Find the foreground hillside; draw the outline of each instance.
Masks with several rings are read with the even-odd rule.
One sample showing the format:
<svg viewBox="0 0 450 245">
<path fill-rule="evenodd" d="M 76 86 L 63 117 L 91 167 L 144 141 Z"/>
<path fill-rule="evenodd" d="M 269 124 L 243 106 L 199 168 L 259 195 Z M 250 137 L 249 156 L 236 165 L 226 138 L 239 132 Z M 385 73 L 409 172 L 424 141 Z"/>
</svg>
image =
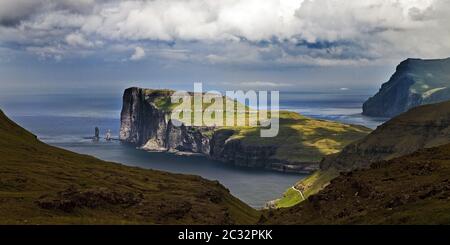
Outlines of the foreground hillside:
<svg viewBox="0 0 450 245">
<path fill-rule="evenodd" d="M 373 162 L 381 160 L 387 160 L 408 154 L 422 148 L 429 148 L 450 143 L 450 101 L 440 103 L 427 105 L 414 108 L 392 119 L 380 126 L 370 134 L 364 138 L 347 146 L 340 153 L 325 159 L 321 165 L 321 169 L 326 169 L 332 167 L 342 170 L 350 170 L 367 167 Z"/>
<path fill-rule="evenodd" d="M 287 172 L 310 172 L 318 168 L 320 160 L 327 155 L 339 152 L 347 145 L 367 135 L 371 130 L 362 126 L 351 125 L 305 117 L 297 113 L 284 111 L 280 112 L 280 127 L 277 137 L 260 138 L 260 126 L 202 127 L 174 127 L 170 119 L 171 111 L 174 107 L 170 97 L 174 92 L 170 90 L 158 90 L 137 88 L 133 87 L 125 90 L 123 100 L 120 137 L 122 141 L 136 145 L 146 150 L 169 151 L 182 151 L 202 154 L 223 162 L 241 166 L 263 168 Z M 205 111 L 208 104 L 203 103 Z M 248 111 L 243 118 L 248 117 Z"/>
<path fill-rule="evenodd" d="M 445 59 L 426 60 L 420 59 L 408 59 L 400 63 L 390 80 L 384 84 L 382 86 L 378 93 L 366 101 L 363 106 L 363 114 L 368 116 L 389 117 L 393 117 L 414 107 L 421 105 L 440 102 L 450 100 L 450 58 Z"/>
<path fill-rule="evenodd" d="M 331 182 L 324 190 L 310 197 L 305 201 L 291 208 L 268 211 L 266 216 L 268 224 L 450 224 L 450 144 L 434 148 L 424 149 L 409 155 L 387 161 L 373 163 L 370 169 L 358 170 L 342 174 Z"/>
<path fill-rule="evenodd" d="M 254 223 L 259 219 L 259 213 L 229 194 L 229 191 L 217 182 L 208 181 L 196 176 L 181 175 L 130 167 L 102 161 L 92 157 L 78 154 L 49 146 L 37 140 L 35 136 L 20 127 L 10 120 L 0 110 L 0 224 L 163 224 L 235 224 Z"/>
<path fill-rule="evenodd" d="M 450 143 L 450 101 L 440 103 L 421 106 L 412 109 L 392 119 L 380 126 L 366 137 L 347 146 L 339 153 L 328 156 L 321 162 L 320 169 L 312 175 L 296 184 L 296 190 L 292 189 L 287 190 L 283 197 L 274 204 L 279 207 L 288 207 L 296 204 L 302 201 L 309 196 L 319 191 L 341 172 L 349 171 L 360 168 L 365 168 L 369 167 L 371 163 L 383 160 L 387 160 L 412 153 L 420 149 L 438 146 Z M 301 191 L 304 198 L 298 193 Z"/>
</svg>

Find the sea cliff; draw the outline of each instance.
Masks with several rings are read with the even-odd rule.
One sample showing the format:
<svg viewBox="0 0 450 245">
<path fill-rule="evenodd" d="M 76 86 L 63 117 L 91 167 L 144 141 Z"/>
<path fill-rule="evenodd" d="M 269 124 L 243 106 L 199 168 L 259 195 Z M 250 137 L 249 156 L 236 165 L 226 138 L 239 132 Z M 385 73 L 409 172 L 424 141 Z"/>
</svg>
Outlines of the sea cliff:
<svg viewBox="0 0 450 245">
<path fill-rule="evenodd" d="M 363 106 L 363 114 L 368 116 L 381 117 L 393 117 L 412 108 L 421 105 L 442 102 L 450 99 L 450 58 L 445 59 L 426 60 L 422 59 L 408 59 L 400 63 L 397 67 L 395 72 L 388 82 L 384 83 L 378 93 L 366 101 Z"/>
<path fill-rule="evenodd" d="M 310 173 L 318 168 L 320 160 L 326 155 L 338 152 L 346 145 L 366 135 L 370 130 L 364 127 L 308 118 L 292 112 L 280 112 L 280 130 L 278 136 L 271 138 L 259 138 L 259 127 L 223 127 L 185 126 L 175 127 L 170 118 L 171 112 L 174 106 L 169 97 L 175 92 L 171 90 L 157 90 L 132 87 L 125 90 L 123 97 L 123 106 L 121 114 L 121 120 L 120 141 L 134 145 L 142 150 L 200 154 L 225 163 L 240 166 L 261 168 L 285 172 Z"/>
</svg>

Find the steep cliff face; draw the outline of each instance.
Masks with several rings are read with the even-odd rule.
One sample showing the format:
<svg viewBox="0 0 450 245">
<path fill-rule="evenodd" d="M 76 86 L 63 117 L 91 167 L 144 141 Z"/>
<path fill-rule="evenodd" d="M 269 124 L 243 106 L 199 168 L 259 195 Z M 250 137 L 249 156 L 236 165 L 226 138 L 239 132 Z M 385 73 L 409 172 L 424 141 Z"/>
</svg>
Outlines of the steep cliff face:
<svg viewBox="0 0 450 245">
<path fill-rule="evenodd" d="M 341 153 L 326 158 L 321 164 L 321 169 L 326 169 L 330 167 L 334 167 L 343 170 L 350 170 L 369 167 L 372 162 L 383 160 L 387 160 L 404 155 L 409 154 L 419 149 L 428 148 L 450 143 L 450 101 L 436 104 L 426 105 L 415 108 L 392 119 L 376 129 L 376 130 L 361 140 L 349 145 L 343 149 Z"/>
<path fill-rule="evenodd" d="M 395 72 L 388 82 L 383 85 L 377 94 L 366 101 L 363 106 L 363 114 L 368 116 L 385 117 L 393 117 L 410 109 L 419 105 L 441 102 L 450 99 L 450 58 L 445 59 L 431 60 L 412 59 L 408 59 L 400 63 Z"/>
<path fill-rule="evenodd" d="M 408 154 L 423 148 L 428 148 L 450 143 L 450 102 L 441 102 L 450 99 L 450 58 L 439 60 L 429 60 L 409 59 L 402 62 L 397 68 L 395 73 L 388 82 L 384 84 L 377 94 L 364 103 L 363 114 L 371 116 L 395 117 L 379 127 L 367 136 L 346 146 L 339 153 L 327 155 L 320 164 L 320 169 L 313 175 L 298 182 L 295 187 L 303 192 L 303 196 L 307 198 L 323 189 L 342 172 L 346 172 L 362 168 L 368 168 L 371 163 L 390 159 Z M 306 200 L 296 193 L 289 190 L 283 196 L 275 202 L 276 206 L 291 206 Z"/>
<path fill-rule="evenodd" d="M 136 88 L 130 88 L 124 91 L 123 102 L 123 106 L 121 116 L 121 124 L 120 137 L 121 141 L 129 143 L 150 151 L 178 151 L 185 152 L 200 153 L 210 157 L 216 160 L 241 166 L 251 167 L 272 168 L 269 158 L 275 154 L 276 146 L 244 146 L 240 139 L 230 139 L 236 132 L 232 129 L 222 129 L 215 132 L 215 128 L 201 127 L 187 127 L 183 125 L 180 127 L 175 127 L 170 120 L 170 109 L 164 103 L 169 102 L 173 91 L 155 90 Z"/>
<path fill-rule="evenodd" d="M 199 153 L 216 160 L 240 166 L 263 168 L 286 172 L 299 172 L 304 173 L 316 170 L 322 157 L 339 151 L 346 145 L 366 135 L 371 131 L 364 127 L 308 118 L 292 112 L 280 112 L 280 126 L 278 136 L 271 138 L 260 138 L 260 127 L 193 127 L 187 126 L 175 127 L 170 120 L 170 115 L 173 108 L 170 97 L 175 92 L 168 90 L 158 90 L 135 88 L 130 88 L 125 91 L 123 98 L 123 106 L 121 116 L 121 126 L 120 137 L 121 141 L 135 145 L 145 150 L 156 151 L 173 151 Z"/>
<path fill-rule="evenodd" d="M 264 146 L 245 146 L 241 140 L 231 138 L 236 131 L 228 129 L 223 129 L 217 131 L 212 139 L 211 146 L 211 151 L 210 153 L 212 158 L 224 162 L 230 162 L 236 165 L 241 166 L 254 167 L 267 168 L 271 168 L 270 163 L 270 159 L 276 152 L 276 147 L 272 145 Z"/>
<path fill-rule="evenodd" d="M 237 131 L 230 129 L 220 129 L 215 132 L 211 141 L 211 145 L 210 158 L 226 163 L 230 163 L 237 166 L 262 168 L 274 170 L 282 172 L 305 173 L 309 173 L 317 169 L 318 165 L 317 162 L 299 161 L 288 159 L 284 159 L 278 156 L 278 153 L 282 147 L 277 144 L 276 140 L 270 144 L 248 144 L 245 139 L 235 137 Z"/>
<path fill-rule="evenodd" d="M 183 126 L 179 127 L 175 127 L 170 119 L 170 111 L 167 105 L 170 101 L 170 96 L 174 92 L 169 90 L 154 90 L 138 88 L 130 88 L 124 91 L 123 102 L 123 106 L 121 114 L 121 121 L 120 140 L 129 143 L 136 145 L 146 150 L 155 151 L 185 151 L 204 154 L 209 154 L 210 150 L 210 145 L 211 133 L 214 129 L 206 127 L 189 127 Z"/>
</svg>

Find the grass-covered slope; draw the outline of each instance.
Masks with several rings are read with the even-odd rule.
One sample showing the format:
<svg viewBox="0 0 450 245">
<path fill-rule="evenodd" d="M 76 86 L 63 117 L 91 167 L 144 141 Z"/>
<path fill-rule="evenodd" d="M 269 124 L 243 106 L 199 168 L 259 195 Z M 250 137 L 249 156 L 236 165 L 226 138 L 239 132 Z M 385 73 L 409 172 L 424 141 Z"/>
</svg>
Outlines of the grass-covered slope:
<svg viewBox="0 0 450 245">
<path fill-rule="evenodd" d="M 450 224 L 450 144 L 443 146 L 421 150 L 409 155 L 387 161 L 373 163 L 370 169 L 358 170 L 342 174 L 331 182 L 326 188 L 317 194 L 311 196 L 305 201 L 291 208 L 266 211 L 267 224 Z"/>
<path fill-rule="evenodd" d="M 312 194 L 316 193 L 329 183 L 330 180 L 337 176 L 339 172 L 344 172 L 356 169 L 369 167 L 371 163 L 383 160 L 389 160 L 393 158 L 403 156 L 414 152 L 422 148 L 430 148 L 450 143 L 450 101 L 420 106 L 412 109 L 390 120 L 382 125 L 362 139 L 348 145 L 339 153 L 327 156 L 320 164 L 321 168 L 314 174 L 296 184 L 296 188 L 302 192 L 305 198 Z M 281 199 L 274 203 L 278 207 L 287 207 L 303 200 L 298 193 L 288 190 Z"/>
<path fill-rule="evenodd" d="M 361 126 L 323 120 L 314 119 L 306 117 L 294 112 L 284 111 L 279 111 L 280 125 L 279 132 L 276 137 L 262 138 L 260 133 L 261 127 L 257 126 L 240 126 L 236 120 L 236 126 L 218 127 L 210 129 L 213 131 L 224 129 L 233 131 L 227 142 L 236 141 L 240 141 L 242 148 L 251 149 L 258 147 L 267 147 L 275 149 L 274 154 L 268 160 L 275 163 L 279 162 L 285 164 L 311 164 L 314 170 L 322 158 L 327 155 L 337 153 L 350 143 L 362 138 L 372 131 L 368 128 Z M 174 92 L 170 90 L 161 90 L 145 89 L 147 101 L 163 111 L 170 112 L 179 104 L 172 104 L 170 97 Z M 258 116 L 259 112 L 244 106 L 244 111 L 240 111 L 236 110 L 235 115 L 245 114 L 242 118 L 248 122 L 249 115 L 253 113 Z M 203 103 L 203 110 L 206 110 L 212 104 Z M 224 108 L 226 103 L 230 101 L 228 98 L 223 97 Z M 226 114 L 224 111 L 223 119 L 226 123 Z M 235 101 L 235 108 L 237 109 L 239 103 Z M 195 99 L 191 99 L 193 105 Z M 213 135 L 212 131 L 209 135 Z"/>
<path fill-rule="evenodd" d="M 232 224 L 255 223 L 259 217 L 258 212 L 235 198 L 219 183 L 202 179 L 196 176 L 182 175 L 130 167 L 102 161 L 92 157 L 75 153 L 49 146 L 37 140 L 35 136 L 12 122 L 0 110 L 0 224 Z"/>
<path fill-rule="evenodd" d="M 347 145 L 367 135 L 371 130 L 365 127 L 309 118 L 294 112 L 280 111 L 280 128 L 277 136 L 270 138 L 260 138 L 260 127 L 235 127 L 233 136 L 229 139 L 239 139 L 244 145 L 251 146 L 276 146 L 276 153 L 271 157 L 276 161 L 285 161 L 295 163 L 319 163 L 322 158 L 327 155 L 337 153 Z"/>
<path fill-rule="evenodd" d="M 271 208 L 285 208 L 294 206 L 308 199 L 308 197 L 317 193 L 328 185 L 329 185 L 330 181 L 339 176 L 339 172 L 335 169 L 331 169 L 323 170 L 318 170 L 309 176 L 303 179 L 284 192 L 282 197 L 276 200 L 272 201 Z"/>
<path fill-rule="evenodd" d="M 330 167 L 334 167 L 344 171 L 367 167 L 373 162 L 381 160 L 388 160 L 408 154 L 422 148 L 429 148 L 450 143 L 450 101 L 416 107 L 386 122 L 364 138 L 345 147 L 340 153 L 329 157 L 322 162 L 321 168 L 326 169 Z"/>
</svg>

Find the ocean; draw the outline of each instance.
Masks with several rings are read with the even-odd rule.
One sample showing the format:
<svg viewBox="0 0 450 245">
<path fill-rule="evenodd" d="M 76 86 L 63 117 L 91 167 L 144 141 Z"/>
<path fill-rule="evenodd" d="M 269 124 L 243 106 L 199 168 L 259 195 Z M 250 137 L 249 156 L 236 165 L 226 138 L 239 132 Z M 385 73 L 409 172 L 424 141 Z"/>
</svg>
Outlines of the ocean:
<svg viewBox="0 0 450 245">
<path fill-rule="evenodd" d="M 281 173 L 265 170 L 244 168 L 229 165 L 198 156 L 182 156 L 166 153 L 152 153 L 143 151 L 116 141 L 107 142 L 103 140 L 94 142 L 88 138 L 94 135 L 94 127 L 99 127 L 102 136 L 110 129 L 114 138 L 118 137 L 120 124 L 121 94 L 99 94 L 87 93 L 77 94 L 67 93 L 65 94 L 47 94 L 18 96 L 14 95 L 1 95 L 0 100 L 0 108 L 17 123 L 37 135 L 39 139 L 49 144 L 75 152 L 94 156 L 103 160 L 117 162 L 127 165 L 178 173 L 198 175 L 211 180 L 217 180 L 229 189 L 231 193 L 251 206 L 257 208 L 263 207 L 266 202 L 279 197 L 288 188 L 307 175 Z M 298 93 L 290 92 L 280 94 L 280 108 L 295 111 L 307 116 L 322 119 L 362 125 L 373 128 L 383 123 L 385 119 L 365 117 L 361 115 L 361 105 L 370 95 L 345 93 Z"/>
</svg>

